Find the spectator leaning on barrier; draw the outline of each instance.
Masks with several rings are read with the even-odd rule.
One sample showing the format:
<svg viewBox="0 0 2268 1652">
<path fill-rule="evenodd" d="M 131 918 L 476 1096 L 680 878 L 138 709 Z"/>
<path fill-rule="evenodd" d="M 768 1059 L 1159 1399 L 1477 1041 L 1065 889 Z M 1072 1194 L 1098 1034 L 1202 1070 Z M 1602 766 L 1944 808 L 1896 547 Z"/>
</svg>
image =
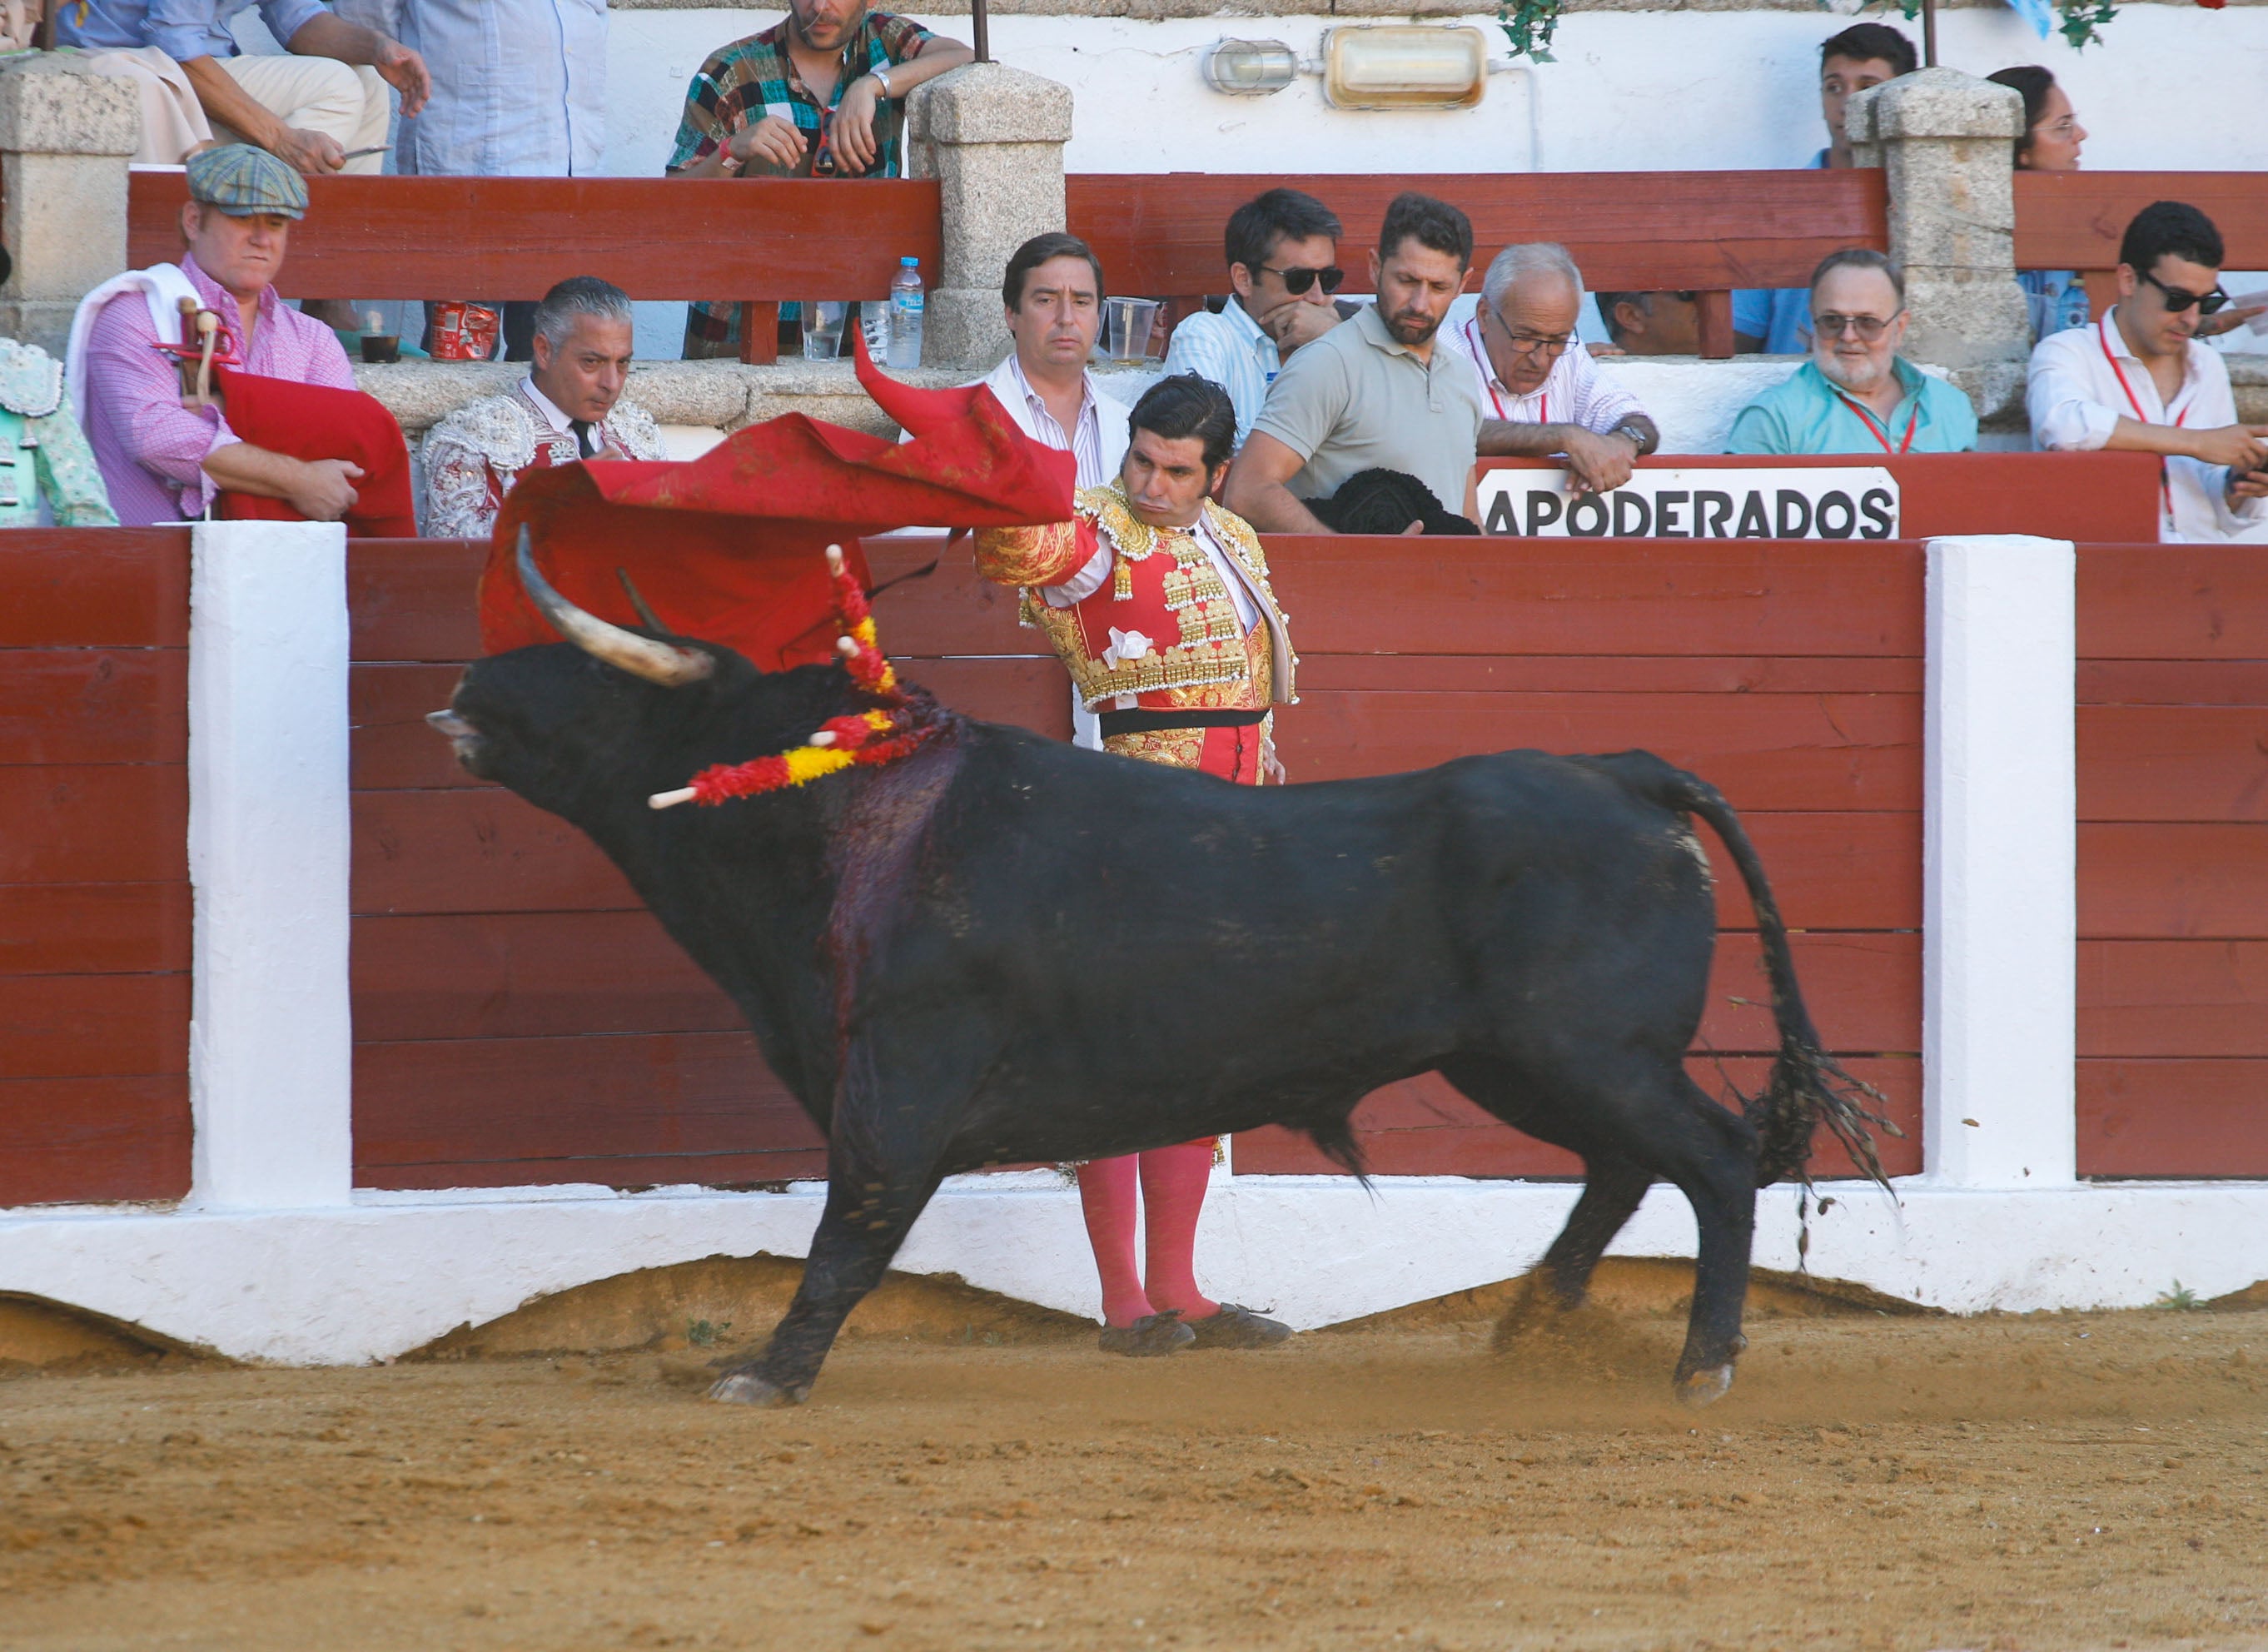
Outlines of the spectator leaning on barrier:
<svg viewBox="0 0 2268 1652">
<path fill-rule="evenodd" d="M 73 322 L 67 365 L 68 383 L 120 521 L 129 526 L 157 525 L 205 515 L 222 491 L 284 502 L 306 520 L 340 520 L 354 512 L 367 468 L 351 458 L 298 458 L 243 440 L 218 406 L 185 406 L 180 372 L 159 343 L 180 341 L 178 300 L 192 298 L 221 320 L 220 356 L 249 377 L 354 393 L 353 376 L 335 333 L 282 302 L 272 284 L 284 258 L 290 225 L 306 215 L 307 196 L 301 176 L 264 150 L 233 144 L 202 151 L 188 164 L 188 201 L 180 223 L 189 249 L 181 262 L 114 277 L 86 295 Z M 399 459 L 401 476 L 383 475 L 375 483 L 399 486 L 407 513 L 407 461 L 398 428 L 374 400 L 357 396 L 338 409 L 354 426 L 299 432 L 319 443 L 336 436 L 338 450 Z"/>
<path fill-rule="evenodd" d="M 1699 350 L 1697 296 L 1693 291 L 1600 292 L 1594 297 L 1602 323 L 1615 349 L 1631 356 L 1697 356 Z"/>
<path fill-rule="evenodd" d="M 287 55 L 243 55 L 227 25 L 232 17 L 254 6 L 256 0 L 63 0 L 55 11 L 55 43 L 85 49 L 90 70 L 134 80 L 141 94 L 144 129 L 136 161 L 171 165 L 216 140 L 254 144 L 306 173 L 380 172 L 393 109 L 387 85 L 401 90 L 404 114 L 415 114 L 426 100 L 431 81 L 422 56 L 389 35 L 337 17 L 314 0 L 257 0 L 258 12 Z"/>
<path fill-rule="evenodd" d="M 1233 212 L 1225 231 L 1225 250 L 1232 292 L 1219 313 L 1200 311 L 1183 319 L 1174 330 L 1164 364 L 1164 373 L 1196 372 L 1226 389 L 1236 412 L 1236 444 L 1244 441 L 1285 358 L 1338 324 L 1340 318 L 1331 298 L 1344 279 L 1336 252 L 1342 223 L 1321 202 L 1298 190 L 1280 187 L 1265 192 Z"/>
<path fill-rule="evenodd" d="M 1814 336 L 1810 359 L 1796 373 L 1743 408 L 1734 421 L 1727 451 L 1736 454 L 1774 454 L 1950 453 L 1974 449 L 1978 429 L 1974 409 L 1959 388 L 1923 373 L 1896 353 L 1907 328 L 1903 276 L 1890 260 L 1872 250 L 1854 249 L 1830 254 L 1816 269 L 1809 290 Z"/>
<path fill-rule="evenodd" d="M 615 458 L 657 460 L 666 456 L 652 415 L 622 396 L 633 354 L 631 301 L 621 289 L 593 277 L 576 277 L 555 285 L 534 310 L 534 369 L 511 393 L 480 399 L 447 415 L 429 431 L 423 451 L 425 482 L 423 530 L 432 537 L 489 537 L 505 495 L 525 469 Z"/>
<path fill-rule="evenodd" d="M 1659 446 L 1659 431 L 1632 395 L 1612 382 L 1575 338 L 1583 289 L 1580 269 L 1564 247 L 1550 242 L 1507 247 L 1491 262 L 1475 314 L 1442 335 L 1449 348 L 1471 364 L 1486 417 L 1476 445 L 1481 454 L 1531 457 L 1565 456 L 1570 473 L 1587 491 L 1608 491 L 1627 482 L 1635 460 Z"/>
<path fill-rule="evenodd" d="M 1852 150 L 1845 130 L 1845 108 L 1852 94 L 1914 71 L 1918 60 L 1912 43 L 1899 31 L 1882 24 L 1865 23 L 1852 26 L 1824 41 L 1821 48 L 1821 111 L 1830 142 L 1809 163 L 1813 168 L 1848 168 L 1853 165 Z M 1795 354 L 1809 350 L 1808 293 L 1805 289 L 1737 290 L 1733 296 L 1734 344 L 1739 351 Z"/>
<path fill-rule="evenodd" d="M 1462 509 L 1484 415 L 1470 363 L 1440 346 L 1437 334 L 1469 269 L 1474 239 L 1469 220 L 1455 207 L 1415 192 L 1404 192 L 1389 205 L 1369 269 L 1377 300 L 1299 351 L 1284 367 L 1226 479 L 1222 498 L 1227 507 L 1266 532 L 1334 532 L 1311 504 L 1330 500 L 1350 482 L 1367 492 L 1379 483 L 1372 472 L 1415 481 L 1429 491 L 1446 517 Z M 1409 525 L 1431 519 L 1418 510 Z"/>
<path fill-rule="evenodd" d="M 2239 424 L 2226 365 L 2214 350 L 2196 341 L 2199 318 L 2226 306 L 2218 282 L 2225 249 L 2218 230 L 2205 214 L 2186 203 L 2159 201 L 2140 211 L 2124 232 L 2117 271 L 2118 301 L 2087 328 L 2055 333 L 2036 344 L 2030 359 L 2027 402 L 2035 442 L 2048 450 L 2137 450 L 2161 455 L 2161 538 L 2169 541 L 2255 539 L 2268 532 L 2268 426 Z"/>
<path fill-rule="evenodd" d="M 708 58 L 691 82 L 667 173 L 680 178 L 709 179 L 735 176 L 895 177 L 901 174 L 904 97 L 913 87 L 974 59 L 969 48 L 897 15 L 867 10 L 860 0 L 790 0 L 789 15 L 773 28 L 732 43 Z M 689 359 L 739 354 L 739 301 L 722 299 L 689 306 L 683 353 Z M 782 307 L 782 343 L 799 310 Z"/>
<path fill-rule="evenodd" d="M 422 111 L 401 122 L 395 166 L 403 174 L 428 176 L 595 176 L 601 173 L 608 20 L 607 0 L 335 0 L 339 16 L 396 37 L 428 58 L 432 80 L 431 98 Z M 531 360 L 535 301 L 512 300 L 501 306 L 505 360 Z"/>
</svg>

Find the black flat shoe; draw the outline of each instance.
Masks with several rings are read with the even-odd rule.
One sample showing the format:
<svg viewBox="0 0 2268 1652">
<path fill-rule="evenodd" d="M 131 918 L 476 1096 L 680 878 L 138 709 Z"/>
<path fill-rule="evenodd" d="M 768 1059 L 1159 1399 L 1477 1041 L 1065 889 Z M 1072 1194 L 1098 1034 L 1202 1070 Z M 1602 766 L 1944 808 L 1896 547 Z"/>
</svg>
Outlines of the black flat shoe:
<svg viewBox="0 0 2268 1652">
<path fill-rule="evenodd" d="M 1293 1335 L 1290 1327 L 1240 1305 L 1223 1302 L 1214 1315 L 1189 1323 L 1197 1348 L 1236 1349 L 1253 1349 L 1277 1346 Z"/>
<path fill-rule="evenodd" d="M 1100 1333 L 1099 1346 L 1102 1352 L 1133 1357 L 1153 1357 L 1169 1354 L 1198 1340 L 1197 1333 L 1179 1318 L 1179 1310 L 1167 1310 L 1138 1318 L 1129 1326 L 1105 1326 Z"/>
</svg>

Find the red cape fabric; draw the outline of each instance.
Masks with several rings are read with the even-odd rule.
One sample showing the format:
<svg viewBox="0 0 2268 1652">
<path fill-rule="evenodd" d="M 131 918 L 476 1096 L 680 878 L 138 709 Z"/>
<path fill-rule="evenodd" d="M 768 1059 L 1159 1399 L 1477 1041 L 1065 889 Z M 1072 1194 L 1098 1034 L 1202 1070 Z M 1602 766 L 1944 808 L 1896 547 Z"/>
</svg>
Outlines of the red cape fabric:
<svg viewBox="0 0 2268 1652">
<path fill-rule="evenodd" d="M 224 369 L 216 370 L 230 428 L 246 442 L 303 461 L 332 459 L 350 461 L 366 473 L 356 484 L 358 503 L 344 520 L 350 537 L 416 537 L 409 457 L 400 425 L 382 403 L 364 393 L 310 385 Z M 306 520 L 288 501 L 223 490 L 218 510 L 223 520 Z"/>
<path fill-rule="evenodd" d="M 934 392 L 895 383 L 873 366 L 859 339 L 857 371 L 875 402 L 914 436 L 903 444 L 792 414 L 738 431 L 699 459 L 685 462 L 604 461 L 523 473 L 503 502 L 479 590 L 482 646 L 491 653 L 559 640 L 523 591 L 514 564 L 518 531 L 527 527 L 538 565 L 565 598 L 601 618 L 630 627 L 641 623 L 624 588 L 625 577 L 672 632 L 729 645 L 766 671 L 834 658 L 833 594 L 822 552 L 828 543 L 841 543 L 863 584 L 869 581 L 858 537 L 909 526 L 961 527 L 1014 526 L 1067 520 L 1072 514 L 1075 460 L 1027 439 L 982 386 Z"/>
</svg>

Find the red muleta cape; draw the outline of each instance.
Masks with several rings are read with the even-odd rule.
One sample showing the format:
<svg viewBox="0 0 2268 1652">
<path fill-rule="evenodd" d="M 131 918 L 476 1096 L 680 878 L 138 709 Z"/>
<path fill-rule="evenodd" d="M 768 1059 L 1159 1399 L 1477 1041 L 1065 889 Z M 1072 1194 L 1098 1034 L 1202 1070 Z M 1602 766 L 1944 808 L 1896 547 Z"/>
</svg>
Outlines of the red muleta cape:
<svg viewBox="0 0 2268 1652">
<path fill-rule="evenodd" d="M 839 542 L 862 585 L 871 585 L 858 537 L 912 525 L 954 528 L 1018 526 L 1067 520 L 1072 513 L 1075 460 L 1027 439 L 982 385 L 938 392 L 890 380 L 870 362 L 859 337 L 856 371 L 869 395 L 914 438 L 903 444 L 792 414 L 743 429 L 691 462 L 600 461 L 524 473 L 502 504 L 478 594 L 482 645 L 490 654 L 559 640 L 524 592 L 513 564 L 519 529 L 528 527 L 537 564 L 561 594 L 589 613 L 624 627 L 642 624 L 623 586 L 624 576 L 673 632 L 731 646 L 765 671 L 836 659 L 832 593 L 823 548 Z"/>
<path fill-rule="evenodd" d="M 331 459 L 352 461 L 365 472 L 356 486 L 358 502 L 344 519 L 350 537 L 416 537 L 416 534 L 409 458 L 400 426 L 384 404 L 363 392 L 306 384 L 221 368 L 215 372 L 230 427 L 240 439 L 254 446 L 304 461 Z M 285 500 L 225 490 L 218 497 L 221 519 L 300 521 L 309 520 Z"/>
</svg>

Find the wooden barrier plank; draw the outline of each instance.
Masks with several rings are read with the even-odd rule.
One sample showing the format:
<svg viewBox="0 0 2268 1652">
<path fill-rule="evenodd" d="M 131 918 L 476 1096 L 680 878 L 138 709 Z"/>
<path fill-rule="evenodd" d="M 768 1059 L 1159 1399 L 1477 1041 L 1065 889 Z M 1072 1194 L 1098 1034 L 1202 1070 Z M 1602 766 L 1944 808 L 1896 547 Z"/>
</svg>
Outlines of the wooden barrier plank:
<svg viewBox="0 0 2268 1652">
<path fill-rule="evenodd" d="M 2017 269 L 2115 269 L 2125 226 L 2142 208 L 2155 201 L 2171 199 L 2193 203 L 2211 218 L 2225 240 L 2230 269 L 2268 269 L 2268 209 L 2257 172 L 2115 172 L 2090 170 L 2067 173 L 2019 171 L 2014 177 L 2014 255 Z"/>
<path fill-rule="evenodd" d="M 72 648 L 0 650 L 0 764 L 183 763 L 187 749 L 187 651 L 182 649 Z"/>
<path fill-rule="evenodd" d="M 0 975 L 107 975 L 188 970 L 191 965 L 189 886 L 185 880 L 164 882 L 0 885 Z"/>
<path fill-rule="evenodd" d="M 0 1005 L 0 1073 L 13 1078 L 57 1079 L 92 1076 L 136 1076 L 187 1072 L 190 977 L 180 974 L 26 976 L 11 977 Z"/>
<path fill-rule="evenodd" d="M 2079 1051 L 2082 1057 L 2129 1058 L 2172 1057 L 2221 1058 L 2268 1057 L 2268 940 L 2089 940 L 2078 948 Z"/>
<path fill-rule="evenodd" d="M 439 916 L 365 917 L 354 920 L 351 965 L 355 1036 L 357 1043 L 743 1029 L 738 1008 L 667 935 L 648 911 L 617 912 L 477 913 Z"/>
<path fill-rule="evenodd" d="M 98 529 L 9 529 L 6 542 L 7 601 L 0 603 L 0 647 L 183 647 L 188 640 L 189 531 L 185 527 Z"/>
<path fill-rule="evenodd" d="M 355 1060 L 357 1182 L 364 1186 L 506 1185 L 532 1182 L 743 1180 L 818 1173 L 824 1168 L 823 1138 L 763 1066 L 752 1037 L 742 1031 L 676 1035 L 490 1039 L 357 1045 Z"/>
<path fill-rule="evenodd" d="M 2268 1061 L 2251 1059 L 2082 1059 L 2077 1066 L 2078 1169 L 2080 1176 L 2101 1178 L 2172 1177 L 2210 1179 L 2268 1176 Z"/>
<path fill-rule="evenodd" d="M 1454 201 L 1471 217 L 1479 249 L 1468 284 L 1476 286 L 1492 249 L 1508 243 L 1548 239 L 1568 246 L 1594 291 L 1801 286 L 1824 254 L 1849 246 L 1886 247 L 1886 188 L 1881 177 L 1863 168 L 1845 171 L 1468 173 L 1435 175 L 1347 174 L 1307 177 L 1195 173 L 1074 173 L 1066 178 L 1066 221 L 1098 252 L 1116 291 L 1173 299 L 1227 290 L 1220 228 L 1235 208 L 1270 188 L 1290 184 L 1316 194 L 1343 219 L 1343 248 L 1374 247 L 1388 203 L 1406 188 Z"/>
<path fill-rule="evenodd" d="M 1921 936 L 1913 933 L 1809 933 L 1791 936 L 1792 951 L 1808 1008 L 1830 1048 L 1840 1051 L 1909 1057 L 1918 1054 L 1921 1043 Z M 1772 1054 L 1779 1046 L 1759 939 L 1753 932 L 1729 932 L 1719 937 L 1697 1046 L 1727 1054 Z"/>
<path fill-rule="evenodd" d="M 1913 696 L 1760 696 L 1557 694 L 1376 694 L 1322 691 L 1304 694 L 1297 710 L 1278 716 L 1278 739 L 1288 767 L 1301 781 L 1329 780 L 1391 769 L 1418 770 L 1478 752 L 1531 748 L 1556 753 L 1611 752 L 1639 746 L 1707 778 L 1742 809 L 1813 808 L 1916 810 L 1921 804 L 1921 704 Z"/>
<path fill-rule="evenodd" d="M 1373 1174 L 1459 1176 L 1480 1178 L 1566 1178 L 1583 1174 L 1577 1156 L 1516 1132 L 1469 1102 L 1435 1074 L 1374 1092 L 1356 1111 L 1356 1127 Z M 1913 1175 L 1920 1170 L 1920 1064 L 1918 1059 L 1852 1058 L 1846 1064 L 1854 1075 L 1878 1087 L 1891 1099 L 1888 1115 L 1907 1132 L 1904 1139 L 1881 1137 L 1875 1146 L 1889 1175 Z M 1299 1132 L 1272 1126 L 1234 1137 L 1231 1164 L 1237 1175 L 1342 1174 Z M 1822 1131 L 1813 1163 L 1814 1174 L 1837 1177 L 1852 1172 L 1838 1145 Z M 1738 1057 L 1723 1064 L 1733 1082 L 1750 1092 L 1761 1087 L 1770 1066 L 1764 1058 Z M 1722 1091 L 1713 1063 L 1689 1062 L 1697 1081 L 1713 1095 Z"/>
<path fill-rule="evenodd" d="M 350 622 L 350 658 L 353 660 L 425 660 L 460 665 L 481 654 L 476 608 L 477 582 L 490 549 L 485 542 L 464 540 L 350 540 L 347 558 L 347 584 Z"/>
<path fill-rule="evenodd" d="M 2079 828 L 2079 934 L 2084 939 L 2268 938 L 2268 826 L 2257 822 L 2117 823 L 2082 822 Z"/>
<path fill-rule="evenodd" d="M 2268 657 L 2268 559 L 2256 544 L 2083 544 L 2077 555 L 2077 653 L 2081 660 L 2258 660 Z"/>
<path fill-rule="evenodd" d="M 901 255 L 917 255 L 926 271 L 938 269 L 941 247 L 940 188 L 934 180 L 691 180 L 318 174 L 309 180 L 309 213 L 291 233 L 285 296 L 347 292 L 371 299 L 419 299 L 437 293 L 475 292 L 491 299 L 535 299 L 567 275 L 597 275 L 641 299 L 797 300 L 822 294 L 844 299 L 885 299 Z M 180 173 L 135 172 L 129 180 L 129 264 L 136 268 L 178 256 L 178 214 L 188 195 Z M 697 256 L 688 245 L 687 228 L 698 235 Z M 665 218 L 681 232 L 657 233 Z"/>
<path fill-rule="evenodd" d="M 2268 706 L 2080 706 L 2077 714 L 2079 818 L 2083 821 L 2268 822 Z"/>
<path fill-rule="evenodd" d="M 351 909 L 356 914 L 484 911 L 632 910 L 643 905 L 612 863 L 577 829 L 496 785 L 420 792 L 364 792 L 352 796 Z"/>
<path fill-rule="evenodd" d="M 2268 706 L 2268 660 L 2080 660 L 2077 664 L 2076 696 L 2079 705 L 2223 705 Z"/>
<path fill-rule="evenodd" d="M 1837 656 L 1919 659 L 1923 644 L 1922 548 L 1905 542 L 1553 540 L 1269 535 L 1265 542 L 1274 581 L 1302 659 L 1329 653 L 1489 656 Z M 886 645 L 897 656 L 1034 653 L 1037 638 L 1015 626 L 1013 593 L 979 579 L 959 548 L 929 578 L 890 589 L 875 605 Z M 916 555 L 909 549 L 873 561 L 877 579 Z"/>
<path fill-rule="evenodd" d="M 62 1079 L 0 1078 L 0 1207 L 36 1204 L 172 1200 L 185 1198 L 189 1190 L 192 1129 L 187 1077 L 178 1073 L 159 1075 Z"/>
<path fill-rule="evenodd" d="M 167 881 L 186 877 L 187 770 L 179 764 L 54 765 L 15 767 L 0 787 L 0 884 Z"/>
<path fill-rule="evenodd" d="M 410 792 L 364 792 L 354 796 L 353 908 L 357 914 L 630 910 L 641 904 L 622 877 L 579 831 L 494 786 Z M 1743 815 L 1790 924 L 1808 929 L 1896 930 L 1919 926 L 1921 826 L 1916 814 L 1757 813 Z M 1727 928 L 1753 928 L 1753 918 L 1737 878 L 1719 878 L 1719 925 Z M 1729 866 L 1720 848 L 1712 850 L 1717 866 Z"/>
<path fill-rule="evenodd" d="M 1920 695 L 1923 688 L 1922 661 L 1917 658 L 1741 656 L 1705 657 L 1455 654 L 1410 655 L 1302 653 L 1299 678 L 1300 690 L 1403 693 L 1488 693 L 1778 695 L 1816 693 Z"/>
</svg>

